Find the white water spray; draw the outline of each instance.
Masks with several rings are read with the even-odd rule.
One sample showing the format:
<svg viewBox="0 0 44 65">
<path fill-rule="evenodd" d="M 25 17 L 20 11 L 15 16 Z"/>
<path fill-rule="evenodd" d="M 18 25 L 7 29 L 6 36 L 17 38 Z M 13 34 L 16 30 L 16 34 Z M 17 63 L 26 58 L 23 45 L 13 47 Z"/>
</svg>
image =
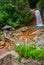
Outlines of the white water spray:
<svg viewBox="0 0 44 65">
<path fill-rule="evenodd" d="M 41 15 L 39 10 L 35 10 L 35 14 L 36 18 L 37 26 L 43 26 L 42 21 Z"/>
</svg>

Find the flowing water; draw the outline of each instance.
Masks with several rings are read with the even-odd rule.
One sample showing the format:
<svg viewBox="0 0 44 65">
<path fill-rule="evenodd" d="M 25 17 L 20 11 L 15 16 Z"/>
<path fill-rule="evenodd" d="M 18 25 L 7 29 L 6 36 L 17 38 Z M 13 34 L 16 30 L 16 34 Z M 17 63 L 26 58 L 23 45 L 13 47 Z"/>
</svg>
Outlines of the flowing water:
<svg viewBox="0 0 44 65">
<path fill-rule="evenodd" d="M 36 10 L 35 12 L 36 18 L 36 20 L 37 24 L 36 22 L 37 26 L 43 26 L 42 21 L 41 15 L 39 10 Z"/>
</svg>

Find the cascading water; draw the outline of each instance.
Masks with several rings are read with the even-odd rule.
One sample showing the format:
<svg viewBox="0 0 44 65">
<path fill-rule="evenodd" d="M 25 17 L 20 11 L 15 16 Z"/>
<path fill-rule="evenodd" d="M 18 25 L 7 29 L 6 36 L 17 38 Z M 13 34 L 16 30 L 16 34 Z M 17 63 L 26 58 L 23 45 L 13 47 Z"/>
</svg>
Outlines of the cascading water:
<svg viewBox="0 0 44 65">
<path fill-rule="evenodd" d="M 36 22 L 38 27 L 39 26 L 43 26 L 42 21 L 41 15 L 39 10 L 35 10 Z"/>
</svg>

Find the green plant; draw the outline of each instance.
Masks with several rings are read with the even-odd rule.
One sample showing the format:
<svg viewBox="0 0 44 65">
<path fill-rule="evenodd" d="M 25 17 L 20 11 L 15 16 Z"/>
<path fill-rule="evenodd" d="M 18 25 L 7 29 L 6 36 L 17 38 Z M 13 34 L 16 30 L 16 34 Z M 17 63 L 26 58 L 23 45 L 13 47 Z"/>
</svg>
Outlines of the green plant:
<svg viewBox="0 0 44 65">
<path fill-rule="evenodd" d="M 9 16 L 8 15 L 6 12 L 0 12 L 0 27 L 4 26 L 6 24 L 6 20 L 7 20 Z"/>
<path fill-rule="evenodd" d="M 30 24 L 30 23 L 33 19 L 33 15 L 31 11 L 25 11 L 27 12 L 24 11 L 19 12 L 21 13 L 22 24 L 23 23 L 25 25 Z"/>
<path fill-rule="evenodd" d="M 28 46 L 16 46 L 16 48 L 14 50 L 19 53 L 20 56 L 22 57 L 34 59 L 44 60 L 44 48 L 40 49 L 38 49 L 35 47 L 36 48 L 32 47 L 36 45 L 33 45 L 35 44 Z"/>
<path fill-rule="evenodd" d="M 1 40 L 2 32 L 2 31 L 0 31 L 0 38 Z"/>
<path fill-rule="evenodd" d="M 14 28 L 20 25 L 19 20 L 17 20 L 14 22 L 10 19 L 8 19 L 7 22 L 7 24 L 14 27 Z"/>
<path fill-rule="evenodd" d="M 21 56 L 17 56 L 16 59 L 17 60 L 19 61 L 23 58 Z"/>
<path fill-rule="evenodd" d="M 39 55 L 40 57 L 39 53 L 40 55 L 41 51 L 37 49 L 33 49 L 35 50 L 30 51 L 30 53 L 29 57 L 35 59 L 39 59 Z"/>
<path fill-rule="evenodd" d="M 2 7 L 0 10 L 0 28 L 5 25 L 10 25 L 14 27 L 20 26 L 19 25 L 19 19 L 18 21 L 19 17 L 19 12 L 18 8 L 14 5 L 10 4 L 7 4 L 3 6 Z"/>
<path fill-rule="evenodd" d="M 39 0 L 39 2 L 37 4 L 37 8 L 41 8 L 44 4 L 44 0 Z"/>
<path fill-rule="evenodd" d="M 30 11 L 26 13 L 24 19 L 24 23 L 26 24 L 30 23 L 31 20 L 33 20 L 32 12 Z"/>
<path fill-rule="evenodd" d="M 36 7 L 39 9 L 40 9 L 42 17 L 43 15 L 44 17 L 44 0 L 39 0 L 39 2 L 38 2 Z"/>
<path fill-rule="evenodd" d="M 1 28 L 6 25 L 10 25 L 14 27 L 21 26 L 21 24 L 25 25 L 30 24 L 30 22 L 33 18 L 32 12 L 30 10 L 28 1 L 23 0 L 25 1 L 19 1 L 21 0 L 16 1 L 16 2 L 16 4 L 12 4 L 15 2 L 14 0 L 5 1 L 7 0 L 3 1 L 4 0 L 0 1 L 2 2 L 2 5 L 0 5 L 1 6 L 0 9 L 0 28 Z M 6 2 L 6 3 L 5 4 L 5 2 Z"/>
</svg>

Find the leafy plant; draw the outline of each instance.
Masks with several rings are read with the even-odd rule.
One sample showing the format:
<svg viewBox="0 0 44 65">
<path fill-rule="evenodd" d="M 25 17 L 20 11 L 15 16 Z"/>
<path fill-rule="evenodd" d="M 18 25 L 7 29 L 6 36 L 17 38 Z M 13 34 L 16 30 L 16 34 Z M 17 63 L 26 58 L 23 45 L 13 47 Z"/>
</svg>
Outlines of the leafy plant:
<svg viewBox="0 0 44 65">
<path fill-rule="evenodd" d="M 36 45 L 31 45 L 29 46 L 16 46 L 16 48 L 14 50 L 19 53 L 20 56 L 22 57 L 34 59 L 44 60 L 44 48 L 40 49 L 38 49 L 35 47 L 36 48 L 32 47 Z"/>
<path fill-rule="evenodd" d="M 1 40 L 2 32 L 2 31 L 0 31 L 0 38 Z"/>
<path fill-rule="evenodd" d="M 26 1 L 24 0 L 24 1 L 20 1 L 20 0 L 16 1 L 16 4 L 13 4 L 14 3 L 14 0 L 9 0 L 9 1 L 6 1 L 6 0 L 5 1 L 2 0 L 1 2 L 5 4 L 0 5 L 1 7 L 0 7 L 0 29 L 2 26 L 9 25 L 13 26 L 13 27 L 21 26 L 22 23 L 24 25 L 30 24 L 30 21 L 33 19 L 32 12 L 30 11 L 29 4 L 28 4 L 28 1 Z M 6 2 L 6 3 L 5 3 Z"/>
<path fill-rule="evenodd" d="M 15 27 L 19 26 L 19 19 L 18 21 L 19 15 L 18 14 L 19 12 L 17 7 L 11 4 L 7 4 L 3 6 L 0 10 L 0 27 L 1 27 L 7 24 L 7 25 L 11 25 L 11 26 Z"/>
<path fill-rule="evenodd" d="M 4 26 L 6 24 L 6 20 L 7 20 L 9 16 L 8 15 L 6 12 L 0 12 L 0 27 Z"/>
<path fill-rule="evenodd" d="M 19 20 L 18 20 L 14 22 L 10 19 L 8 19 L 7 22 L 7 24 L 14 27 L 14 28 L 20 25 L 19 22 Z"/>
<path fill-rule="evenodd" d="M 23 58 L 21 56 L 17 56 L 16 59 L 17 60 L 19 61 Z"/>
</svg>

